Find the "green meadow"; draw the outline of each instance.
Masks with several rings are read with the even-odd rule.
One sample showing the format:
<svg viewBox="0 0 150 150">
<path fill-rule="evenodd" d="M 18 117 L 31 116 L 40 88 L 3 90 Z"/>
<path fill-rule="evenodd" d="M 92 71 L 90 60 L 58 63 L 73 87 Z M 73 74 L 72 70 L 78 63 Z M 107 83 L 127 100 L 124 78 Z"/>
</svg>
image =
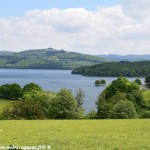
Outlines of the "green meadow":
<svg viewBox="0 0 150 150">
<path fill-rule="evenodd" d="M 143 91 L 143 94 L 144 100 L 146 104 L 146 105 L 150 106 L 150 90 L 145 90 L 147 91 Z"/>
<path fill-rule="evenodd" d="M 11 107 L 13 101 L 8 100 L 0 99 L 0 114 L 3 110 L 3 108 L 10 106 Z"/>
<path fill-rule="evenodd" d="M 48 146 L 50 145 L 52 150 L 150 150 L 150 119 L 131 119 L 127 120 L 125 119 L 121 120 L 120 119 L 116 120 L 6 120 L 0 120 L 0 146 L 7 146 L 11 145 L 18 146 L 38 146 L 43 145 Z M 5 106 L 12 106 L 12 101 L 0 99 L 0 114 Z M 145 103 L 150 105 L 150 91 L 144 91 L 143 94 Z"/>
<path fill-rule="evenodd" d="M 47 145 L 51 145 L 51 149 L 58 150 L 150 150 L 150 120 L 143 119 L 143 120 L 138 119 L 132 120 L 134 119 L 130 120 L 41 120 L 27 121 L 23 120 L 15 121 L 12 120 L 8 121 L 0 121 L 0 145 L 4 145 L 6 146 L 10 145 L 19 146 L 30 146 Z"/>
</svg>

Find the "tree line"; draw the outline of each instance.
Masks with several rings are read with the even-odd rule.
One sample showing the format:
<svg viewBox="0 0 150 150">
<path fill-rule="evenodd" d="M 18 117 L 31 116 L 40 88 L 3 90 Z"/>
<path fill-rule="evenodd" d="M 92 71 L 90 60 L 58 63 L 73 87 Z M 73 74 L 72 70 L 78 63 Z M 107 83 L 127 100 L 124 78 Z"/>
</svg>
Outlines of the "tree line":
<svg viewBox="0 0 150 150">
<path fill-rule="evenodd" d="M 72 74 L 80 74 L 86 76 L 90 76 L 111 77 L 117 77 L 121 76 L 130 77 L 137 77 L 148 76 L 150 73 L 150 61 L 132 62 L 124 61 L 120 61 L 122 62 L 113 62 L 103 63 L 91 66 L 83 67 L 76 68 L 72 70 Z"/>
<path fill-rule="evenodd" d="M 121 119 L 144 118 L 150 118 L 150 107 L 146 105 L 143 99 L 142 92 L 140 89 L 140 80 L 138 79 L 132 82 L 130 82 L 127 78 L 123 77 L 119 77 L 106 87 L 104 91 L 98 96 L 96 104 L 97 110 L 93 110 L 89 113 L 85 115 L 83 107 L 85 93 L 80 89 L 76 91 L 75 97 L 70 90 L 65 89 L 61 89 L 59 92 L 55 93 L 48 91 L 44 91 L 38 84 L 32 83 L 26 84 L 23 88 L 19 85 L 15 83 L 11 84 L 5 84 L 0 86 L 0 98 L 15 101 L 12 103 L 12 107 L 5 107 L 2 112 L 0 119 L 26 119 L 30 120 L 37 119 Z M 147 76 L 145 79 L 147 86 L 150 86 L 150 76 Z"/>
</svg>

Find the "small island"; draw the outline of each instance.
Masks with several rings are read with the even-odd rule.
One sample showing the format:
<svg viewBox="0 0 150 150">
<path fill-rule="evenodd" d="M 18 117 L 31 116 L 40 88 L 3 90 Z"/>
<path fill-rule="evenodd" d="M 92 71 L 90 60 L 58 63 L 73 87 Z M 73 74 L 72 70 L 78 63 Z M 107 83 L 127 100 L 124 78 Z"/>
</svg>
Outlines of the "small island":
<svg viewBox="0 0 150 150">
<path fill-rule="evenodd" d="M 96 80 L 95 82 L 95 86 L 105 86 L 106 85 L 106 81 L 102 79 L 103 80 Z"/>
</svg>

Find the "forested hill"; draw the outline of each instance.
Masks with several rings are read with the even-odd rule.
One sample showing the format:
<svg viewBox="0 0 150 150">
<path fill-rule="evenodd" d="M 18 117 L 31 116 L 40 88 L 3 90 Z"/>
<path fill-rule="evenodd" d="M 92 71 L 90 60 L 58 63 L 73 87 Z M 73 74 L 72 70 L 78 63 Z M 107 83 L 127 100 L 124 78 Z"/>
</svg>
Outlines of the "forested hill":
<svg viewBox="0 0 150 150">
<path fill-rule="evenodd" d="M 73 69 L 72 74 L 80 74 L 86 76 L 101 76 L 116 77 L 120 76 L 133 77 L 137 77 L 146 76 L 150 74 L 150 61 L 133 62 L 121 61 L 123 62 L 118 62 L 104 63 L 91 66 L 85 67 L 81 67 Z"/>
<path fill-rule="evenodd" d="M 113 61 L 119 62 L 120 61 L 146 61 L 146 60 L 150 61 L 150 55 L 146 54 L 140 55 L 122 55 L 111 54 L 107 55 L 98 55 L 99 57 L 103 57 L 107 59 L 109 59 Z"/>
<path fill-rule="evenodd" d="M 31 50 L 29 50 L 16 53 L 17 52 L 0 51 L 0 68 L 22 68 L 45 69 L 70 69 L 81 66 L 87 66 L 96 64 L 104 62 L 108 62 L 110 60 L 101 57 L 95 56 L 72 52 L 67 52 L 63 50 L 56 50 L 52 48 L 47 48 L 49 49 Z"/>
</svg>

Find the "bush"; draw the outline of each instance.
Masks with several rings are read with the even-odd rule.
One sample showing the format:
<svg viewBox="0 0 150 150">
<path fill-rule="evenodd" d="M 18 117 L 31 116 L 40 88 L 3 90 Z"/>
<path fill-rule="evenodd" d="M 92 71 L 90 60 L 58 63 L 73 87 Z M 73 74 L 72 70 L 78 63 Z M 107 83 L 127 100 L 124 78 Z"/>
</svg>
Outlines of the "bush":
<svg viewBox="0 0 150 150">
<path fill-rule="evenodd" d="M 150 111 L 146 110 L 143 110 L 140 114 L 140 118 L 144 119 L 149 118 L 150 118 Z"/>
<path fill-rule="evenodd" d="M 23 93 L 22 89 L 19 84 L 14 83 L 12 84 L 5 84 L 0 86 L 0 97 L 3 98 L 11 100 L 17 100 L 21 98 L 22 98 Z"/>
<path fill-rule="evenodd" d="M 136 79 L 135 82 L 139 85 L 143 84 L 142 83 L 140 79 Z"/>
<path fill-rule="evenodd" d="M 148 85 L 146 86 L 150 86 L 150 75 L 145 77 L 145 83 Z"/>
<path fill-rule="evenodd" d="M 44 113 L 42 110 L 42 109 L 39 103 L 38 102 L 30 101 L 20 100 L 22 101 L 18 101 L 14 103 L 11 109 L 7 108 L 4 109 L 2 115 L 4 120 L 5 119 L 17 119 L 15 120 L 24 119 L 30 120 L 37 119 L 43 119 L 45 118 Z"/>
<path fill-rule="evenodd" d="M 66 89 L 61 89 L 53 99 L 52 99 L 49 110 L 49 118 L 56 119 L 76 119 L 81 117 L 82 113 L 82 109 L 80 109 L 77 105 L 77 103 L 75 99 L 70 91 Z"/>
<path fill-rule="evenodd" d="M 106 84 L 106 81 L 105 80 L 101 80 L 101 84 Z"/>
<path fill-rule="evenodd" d="M 96 80 L 95 82 L 95 86 L 100 86 L 101 85 L 101 81 L 100 80 Z"/>
<path fill-rule="evenodd" d="M 32 83 L 28 83 L 30 84 L 26 84 L 23 88 L 23 92 L 26 93 L 24 92 L 29 92 L 33 90 L 37 91 L 41 91 L 42 89 L 38 84 Z"/>
<path fill-rule="evenodd" d="M 97 119 L 97 114 L 95 110 L 91 110 L 85 117 L 85 119 Z"/>
<path fill-rule="evenodd" d="M 121 100 L 121 101 L 118 102 L 114 107 L 110 115 L 112 117 L 110 118 L 117 119 L 129 119 L 136 118 L 137 116 L 137 115 L 134 105 L 131 101 L 126 100 L 126 101 Z"/>
</svg>

